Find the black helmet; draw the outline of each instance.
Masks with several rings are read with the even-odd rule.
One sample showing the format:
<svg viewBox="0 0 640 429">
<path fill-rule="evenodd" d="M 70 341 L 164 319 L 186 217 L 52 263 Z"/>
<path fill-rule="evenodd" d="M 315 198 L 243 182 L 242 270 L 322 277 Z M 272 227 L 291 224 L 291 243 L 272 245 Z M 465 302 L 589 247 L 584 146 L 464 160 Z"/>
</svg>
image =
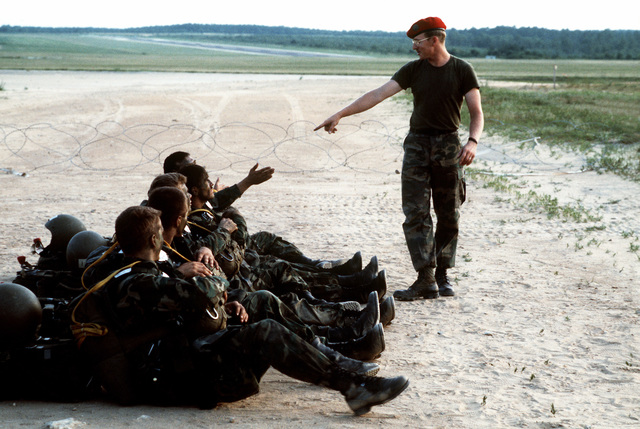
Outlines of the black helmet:
<svg viewBox="0 0 640 429">
<path fill-rule="evenodd" d="M 51 241 L 49 245 L 49 249 L 55 251 L 60 251 L 64 252 L 69 242 L 73 236 L 79 232 L 87 230 L 86 229 L 85 225 L 78 219 L 73 216 L 65 214 L 60 214 L 48 220 L 45 226 L 51 233 Z"/>
<path fill-rule="evenodd" d="M 27 288 L 17 284 L 0 282 L 0 349 L 6 347 L 26 345 L 35 341 L 42 319 L 42 307 L 36 295 Z"/>
<path fill-rule="evenodd" d="M 72 237 L 67 246 L 66 253 L 67 266 L 74 270 L 79 269 L 81 270 L 85 268 L 85 261 L 91 252 L 99 247 L 108 245 L 108 239 L 93 231 L 87 230 L 79 232 Z"/>
</svg>

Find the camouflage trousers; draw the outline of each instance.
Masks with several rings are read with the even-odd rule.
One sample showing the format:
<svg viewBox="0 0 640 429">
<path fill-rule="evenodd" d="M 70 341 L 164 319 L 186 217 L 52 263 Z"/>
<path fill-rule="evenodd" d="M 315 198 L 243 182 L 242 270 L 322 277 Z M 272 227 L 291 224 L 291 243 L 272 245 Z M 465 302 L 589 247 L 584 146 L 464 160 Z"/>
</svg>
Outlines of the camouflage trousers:
<svg viewBox="0 0 640 429">
<path fill-rule="evenodd" d="M 232 288 L 239 288 L 250 294 L 259 291 L 267 291 L 279 298 L 305 325 L 341 327 L 353 322 L 359 315 L 347 310 L 338 301 L 327 299 L 340 297 L 342 293 L 342 287 L 336 284 L 308 284 L 290 264 L 275 257 L 259 257 L 252 251 L 253 256 L 246 259 L 241 268 L 241 273 L 232 279 L 231 284 Z M 320 299 L 326 299 L 331 302 L 313 304 L 302 298 L 305 291 Z"/>
<path fill-rule="evenodd" d="M 303 260 L 304 256 L 297 246 L 285 240 L 281 237 L 275 234 L 265 231 L 261 231 L 251 235 L 248 241 L 248 248 L 253 250 L 262 255 L 272 255 L 289 262 L 299 262 Z"/>
<path fill-rule="evenodd" d="M 436 266 L 447 268 L 454 267 L 459 227 L 460 207 L 464 201 L 466 193 L 463 168 L 457 163 L 461 146 L 458 134 L 454 132 L 435 136 L 409 133 L 404 142 L 404 155 L 402 171 L 402 206 L 405 217 L 403 229 L 414 268 L 418 271 L 423 268 Z M 431 199 L 437 220 L 435 231 L 431 213 Z"/>
<path fill-rule="evenodd" d="M 266 319 L 275 320 L 308 342 L 312 342 L 318 336 L 323 343 L 330 341 L 340 328 L 355 323 L 360 315 L 357 311 L 343 309 L 340 304 L 314 305 L 309 304 L 306 300 L 295 297 L 287 303 L 267 291 L 259 291 L 248 295 L 240 301 L 250 317 L 248 323 L 254 323 Z"/>
<path fill-rule="evenodd" d="M 241 268 L 241 272 L 251 284 L 252 290 L 268 290 L 279 297 L 289 293 L 294 293 L 299 296 L 305 292 L 310 292 L 314 297 L 334 302 L 339 302 L 343 294 L 343 290 L 336 277 L 328 273 L 313 273 L 305 271 L 293 264 L 271 255 L 261 255 L 257 258 L 249 257 L 250 251 L 245 251 L 246 260 L 248 267 Z"/>
<path fill-rule="evenodd" d="M 255 251 L 262 256 L 262 259 L 268 263 L 272 263 L 278 259 L 286 261 L 297 275 L 303 279 L 308 285 L 311 292 L 315 297 L 335 302 L 343 300 L 342 295 L 343 292 L 336 275 L 325 270 L 312 263 L 312 260 L 304 255 L 297 246 L 270 232 L 262 231 L 251 235 L 249 248 Z"/>
<path fill-rule="evenodd" d="M 270 366 L 283 373 L 298 380 L 337 389 L 339 369 L 325 355 L 284 325 L 273 319 L 266 319 L 239 327 L 231 327 L 226 331 L 197 339 L 194 343 L 194 348 L 197 352 L 197 364 L 199 376 L 207 386 L 206 390 L 212 405 L 219 402 L 230 402 L 240 400 L 258 392 L 260 380 Z"/>
<path fill-rule="evenodd" d="M 131 384 L 133 402 L 148 402 L 167 405 L 194 404 L 204 408 L 212 407 L 221 402 L 231 402 L 245 398 L 258 392 L 260 379 L 270 366 L 296 379 L 331 387 L 336 368 L 327 357 L 310 344 L 318 337 L 310 327 L 305 325 L 282 301 L 266 290 L 247 294 L 241 301 L 249 316 L 248 323 L 243 325 L 231 318 L 226 329 L 194 339 L 190 337 L 191 329 L 187 327 L 187 332 L 168 331 L 159 339 L 144 345 L 127 354 L 127 362 L 117 376 L 108 371 L 112 381 L 111 386 L 120 386 L 127 381 Z M 122 361 L 112 359 L 106 362 L 112 371 L 114 364 Z M 121 381 L 114 378 L 126 373 L 131 375 Z M 113 358 L 119 358 L 124 355 L 117 355 Z M 114 389 L 111 393 L 119 392 Z"/>
</svg>

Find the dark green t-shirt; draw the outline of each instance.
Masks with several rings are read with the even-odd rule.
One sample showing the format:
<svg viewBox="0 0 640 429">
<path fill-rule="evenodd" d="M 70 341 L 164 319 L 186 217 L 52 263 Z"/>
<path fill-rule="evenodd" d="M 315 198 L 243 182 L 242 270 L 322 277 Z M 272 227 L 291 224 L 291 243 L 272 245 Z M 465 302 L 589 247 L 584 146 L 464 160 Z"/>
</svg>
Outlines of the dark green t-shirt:
<svg viewBox="0 0 640 429">
<path fill-rule="evenodd" d="M 434 67 L 426 60 L 417 60 L 407 63 L 390 78 L 395 81 L 404 89 L 411 89 L 414 99 L 414 107 L 410 122 L 411 130 L 440 130 L 445 132 L 457 130 L 460 124 L 461 108 L 465 94 L 473 88 L 479 88 L 478 79 L 472 66 L 467 62 L 451 55 L 450 59 L 443 67 Z"/>
</svg>

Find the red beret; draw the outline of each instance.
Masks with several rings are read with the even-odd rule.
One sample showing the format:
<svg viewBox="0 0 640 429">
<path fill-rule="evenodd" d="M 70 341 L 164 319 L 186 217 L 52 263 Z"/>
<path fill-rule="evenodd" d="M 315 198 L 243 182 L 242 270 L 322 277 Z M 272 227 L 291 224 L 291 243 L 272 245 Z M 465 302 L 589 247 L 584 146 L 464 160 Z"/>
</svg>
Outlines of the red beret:
<svg viewBox="0 0 640 429">
<path fill-rule="evenodd" d="M 418 35 L 426 31 L 439 29 L 442 30 L 446 30 L 446 25 L 440 18 L 436 17 L 429 17 L 427 18 L 421 19 L 414 23 L 411 27 L 407 32 L 407 36 L 413 39 Z"/>
</svg>

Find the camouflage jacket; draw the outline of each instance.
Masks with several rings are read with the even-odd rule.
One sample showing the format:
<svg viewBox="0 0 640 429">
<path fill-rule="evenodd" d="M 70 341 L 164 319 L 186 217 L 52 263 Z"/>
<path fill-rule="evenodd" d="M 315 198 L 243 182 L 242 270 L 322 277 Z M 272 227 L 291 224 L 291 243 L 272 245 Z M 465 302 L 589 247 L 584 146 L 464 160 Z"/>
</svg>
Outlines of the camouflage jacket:
<svg viewBox="0 0 640 429">
<path fill-rule="evenodd" d="M 228 208 L 242 195 L 237 185 L 233 185 L 216 192 L 211 200 L 209 200 L 210 207 L 212 211 L 221 212 Z"/>
<path fill-rule="evenodd" d="M 100 289 L 96 293 L 106 301 L 112 321 L 124 332 L 139 331 L 151 326 L 172 324 L 181 325 L 197 322 L 209 308 L 221 299 L 228 286 L 228 281 L 218 277 L 196 277 L 189 279 L 180 278 L 168 263 L 161 268 L 155 261 L 137 261 L 124 257 L 122 261 L 125 267 L 134 262 L 138 263 L 120 271 Z"/>
<path fill-rule="evenodd" d="M 223 217 L 221 214 L 211 210 L 205 206 L 205 208 L 193 210 L 189 213 L 188 219 L 190 226 L 190 230 L 193 236 L 198 240 L 205 239 L 207 236 L 216 237 L 222 234 L 229 234 L 225 229 L 219 228 L 219 224 Z M 246 221 L 242 215 L 234 209 L 228 217 L 236 224 L 238 229 L 229 236 L 242 247 L 244 247 L 249 237 Z M 219 248 L 217 252 L 212 248 L 214 255 L 221 253 Z"/>
</svg>

